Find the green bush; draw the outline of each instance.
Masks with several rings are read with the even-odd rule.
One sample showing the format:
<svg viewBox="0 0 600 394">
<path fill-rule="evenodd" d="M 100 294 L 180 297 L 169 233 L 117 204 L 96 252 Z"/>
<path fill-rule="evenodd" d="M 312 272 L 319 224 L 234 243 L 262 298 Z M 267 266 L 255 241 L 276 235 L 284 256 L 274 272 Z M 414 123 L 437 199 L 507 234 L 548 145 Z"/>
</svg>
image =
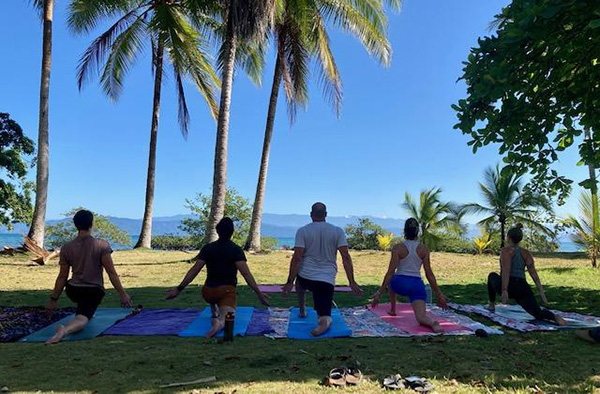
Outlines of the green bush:
<svg viewBox="0 0 600 394">
<path fill-rule="evenodd" d="M 380 226 L 376 224 L 371 220 L 367 218 L 359 218 L 357 224 L 350 224 L 346 226 L 345 231 L 347 235 L 347 241 L 350 249 L 359 250 L 380 250 L 378 239 L 377 241 L 377 236 L 386 235 L 390 234 Z"/>
<path fill-rule="evenodd" d="M 169 234 L 168 235 L 154 236 L 151 241 L 151 245 L 152 249 L 165 250 L 176 250 L 180 251 L 187 250 L 194 250 L 199 249 L 200 245 L 198 243 L 193 237 L 189 236 L 181 236 Z"/>
<path fill-rule="evenodd" d="M 476 253 L 476 249 L 472 241 L 467 239 L 448 234 L 440 234 L 440 239 L 438 243 L 435 248 L 435 251 L 443 252 L 456 253 Z"/>
<path fill-rule="evenodd" d="M 279 241 L 276 238 L 272 237 L 262 237 L 261 235 L 261 250 L 264 251 L 276 250 L 280 249 Z"/>
</svg>

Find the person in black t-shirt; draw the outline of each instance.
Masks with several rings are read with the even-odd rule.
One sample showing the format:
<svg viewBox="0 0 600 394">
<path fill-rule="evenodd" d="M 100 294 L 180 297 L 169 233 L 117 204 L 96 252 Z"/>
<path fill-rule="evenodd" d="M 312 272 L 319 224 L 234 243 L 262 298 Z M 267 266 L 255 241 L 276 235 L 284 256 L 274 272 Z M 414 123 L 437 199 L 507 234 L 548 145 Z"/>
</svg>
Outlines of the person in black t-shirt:
<svg viewBox="0 0 600 394">
<path fill-rule="evenodd" d="M 217 224 L 216 229 L 220 239 L 206 245 L 201 249 L 194 265 L 188 272 L 179 286 L 168 291 L 166 299 L 175 299 L 188 284 L 192 282 L 206 264 L 207 270 L 207 277 L 202 290 L 202 295 L 205 301 L 210 304 L 212 315 L 212 328 L 207 335 L 208 338 L 213 336 L 223 329 L 225 316 L 230 312 L 235 312 L 236 302 L 237 271 L 240 272 L 250 287 L 256 294 L 262 304 L 268 306 L 268 297 L 260 291 L 248 266 L 244 251 L 230 239 L 235 231 L 233 221 L 226 216 Z"/>
</svg>

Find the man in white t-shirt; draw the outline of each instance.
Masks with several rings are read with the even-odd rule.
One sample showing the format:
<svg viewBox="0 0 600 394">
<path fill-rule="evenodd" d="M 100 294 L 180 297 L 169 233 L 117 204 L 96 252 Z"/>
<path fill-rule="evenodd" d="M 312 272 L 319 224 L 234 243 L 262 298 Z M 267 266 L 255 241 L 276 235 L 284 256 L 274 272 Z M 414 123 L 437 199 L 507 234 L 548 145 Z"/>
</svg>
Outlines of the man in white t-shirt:
<svg viewBox="0 0 600 394">
<path fill-rule="evenodd" d="M 314 307 L 319 317 L 319 325 L 310 333 L 314 336 L 322 335 L 330 329 L 332 320 L 331 313 L 337 267 L 336 259 L 338 250 L 342 257 L 343 266 L 352 290 L 356 295 L 361 295 L 361 290 L 354 278 L 353 266 L 344 231 L 340 228 L 330 224 L 325 221 L 327 214 L 325 204 L 318 202 L 312 206 L 311 215 L 312 222 L 297 231 L 295 239 L 294 254 L 291 261 L 288 280 L 283 289 L 285 295 L 291 292 L 295 281 L 301 317 L 306 317 L 305 291 L 310 291 L 313 295 Z"/>
</svg>

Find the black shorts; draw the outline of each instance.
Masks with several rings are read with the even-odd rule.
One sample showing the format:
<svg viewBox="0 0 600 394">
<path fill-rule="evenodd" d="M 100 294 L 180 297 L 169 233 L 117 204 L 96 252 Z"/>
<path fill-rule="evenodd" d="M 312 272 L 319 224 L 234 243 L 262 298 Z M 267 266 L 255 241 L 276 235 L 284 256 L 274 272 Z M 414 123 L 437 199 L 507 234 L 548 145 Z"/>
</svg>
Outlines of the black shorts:
<svg viewBox="0 0 600 394">
<path fill-rule="evenodd" d="M 105 294 L 104 290 L 99 287 L 75 286 L 68 283 L 66 286 L 66 294 L 77 306 L 76 314 L 86 316 L 89 320 L 93 317 Z"/>
<path fill-rule="evenodd" d="M 299 276 L 298 275 L 296 283 L 305 290 L 312 292 L 313 298 L 314 308 L 318 316 L 331 316 L 332 305 L 334 292 L 334 285 L 326 282 L 310 280 Z"/>
<path fill-rule="evenodd" d="M 589 330 L 589 334 L 591 338 L 595 340 L 596 342 L 600 343 L 600 328 L 597 328 Z"/>
</svg>

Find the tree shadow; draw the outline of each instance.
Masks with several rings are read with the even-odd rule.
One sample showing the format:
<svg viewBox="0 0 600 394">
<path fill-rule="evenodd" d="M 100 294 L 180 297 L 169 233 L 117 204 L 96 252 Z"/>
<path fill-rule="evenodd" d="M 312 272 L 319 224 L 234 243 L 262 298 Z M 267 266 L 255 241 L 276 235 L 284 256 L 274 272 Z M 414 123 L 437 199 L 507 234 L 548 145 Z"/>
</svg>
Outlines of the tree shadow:
<svg viewBox="0 0 600 394">
<path fill-rule="evenodd" d="M 588 392 L 600 387 L 600 353 L 595 346 L 579 340 L 570 332 L 520 334 L 507 329 L 505 335 L 488 337 L 353 338 L 312 341 L 272 340 L 264 337 L 240 338 L 229 344 L 219 344 L 215 341 L 169 337 L 100 337 L 90 341 L 66 343 L 51 347 L 35 344 L 12 343 L 0 345 L 1 385 L 7 385 L 11 391 L 49 391 L 68 392 L 79 391 L 116 392 L 174 392 L 182 389 L 161 390 L 157 388 L 162 384 L 214 376 L 218 379 L 216 383 L 187 386 L 186 390 L 208 388 L 214 391 L 249 389 L 259 383 L 271 391 L 316 389 L 319 382 L 331 368 L 357 363 L 368 379 L 364 388 L 375 390 L 382 378 L 389 374 L 418 375 L 433 379 L 436 385 L 452 387 L 451 380 L 484 390 L 529 389 L 537 386 L 543 390 L 559 392 Z M 174 301 L 163 300 L 167 287 L 146 287 L 129 289 L 134 301 L 149 308 L 206 306 L 201 299 L 200 286 L 190 286 Z M 600 314 L 600 295 L 592 290 L 548 286 L 548 297 L 557 301 L 553 308 Z M 0 292 L 0 305 L 21 306 L 44 305 L 49 292 L 40 290 Z M 486 286 L 481 284 L 443 286 L 443 290 L 457 303 L 482 303 L 486 296 Z M 357 297 L 339 293 L 334 297 L 339 306 L 355 306 L 364 304 L 368 296 Z M 259 303 L 248 286 L 239 286 L 239 304 L 259 307 Z M 285 299 L 279 294 L 272 294 L 271 301 L 274 306 L 293 307 L 295 298 Z M 113 290 L 108 290 L 102 306 L 117 307 L 120 301 Z M 61 297 L 59 307 L 72 306 L 65 297 Z M 366 294 L 376 291 L 376 286 L 365 286 Z M 494 323 L 481 319 L 488 325 Z"/>
</svg>

